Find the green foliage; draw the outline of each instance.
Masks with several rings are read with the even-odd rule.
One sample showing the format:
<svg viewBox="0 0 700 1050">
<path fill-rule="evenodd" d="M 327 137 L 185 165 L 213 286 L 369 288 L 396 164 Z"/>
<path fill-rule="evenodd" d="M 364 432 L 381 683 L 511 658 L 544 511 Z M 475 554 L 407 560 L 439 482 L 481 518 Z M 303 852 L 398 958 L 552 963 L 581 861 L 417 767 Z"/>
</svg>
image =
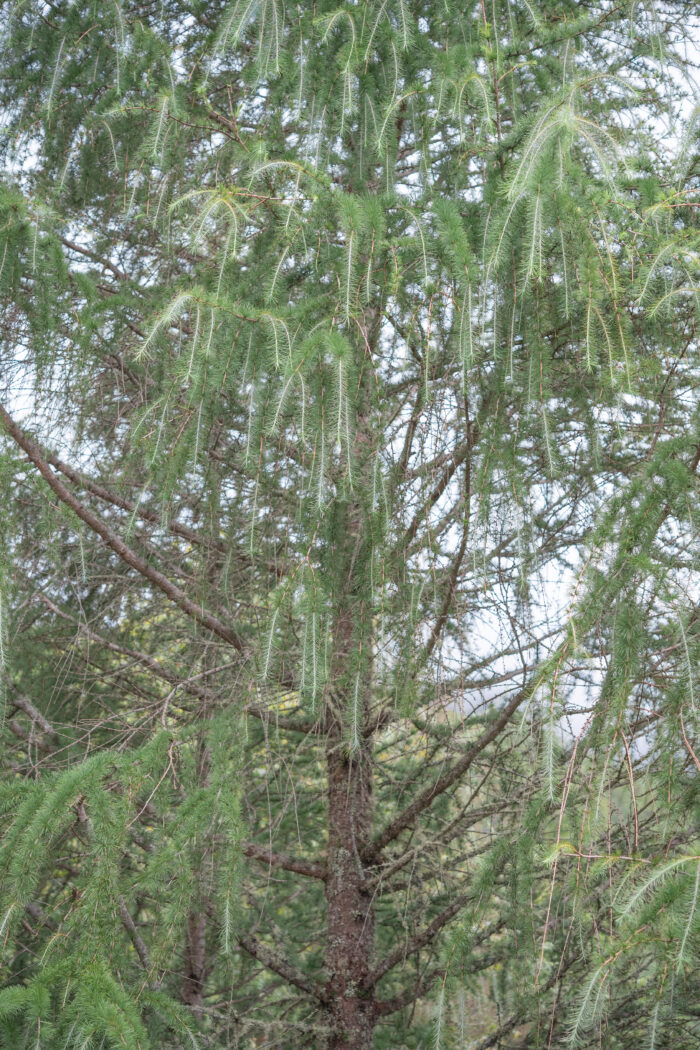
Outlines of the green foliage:
<svg viewBox="0 0 700 1050">
<path fill-rule="evenodd" d="M 0 1043 L 8 1048 L 254 1046 L 333 1048 L 530 1046 L 693 1047 L 698 1043 L 698 558 L 698 109 L 690 106 L 688 42 L 698 30 L 696 4 L 497 0 L 487 4 L 249 0 L 113 2 L 0 3 L 0 339 L 4 516 L 0 541 L 0 667 L 4 715 L 0 729 Z"/>
</svg>

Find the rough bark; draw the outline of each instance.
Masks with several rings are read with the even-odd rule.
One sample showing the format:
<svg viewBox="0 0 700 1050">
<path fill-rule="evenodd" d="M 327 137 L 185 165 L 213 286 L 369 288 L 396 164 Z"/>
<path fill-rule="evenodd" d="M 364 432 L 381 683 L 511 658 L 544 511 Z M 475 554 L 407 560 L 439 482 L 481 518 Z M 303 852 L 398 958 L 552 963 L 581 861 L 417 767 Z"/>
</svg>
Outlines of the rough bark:
<svg viewBox="0 0 700 1050">
<path fill-rule="evenodd" d="M 374 987 L 367 984 L 373 967 L 375 924 L 373 902 L 374 890 L 362 857 L 371 841 L 373 812 L 372 799 L 372 734 L 366 732 L 372 681 L 371 655 L 372 643 L 364 595 L 364 579 L 369 551 L 366 512 L 360 501 L 350 493 L 339 516 L 335 557 L 340 566 L 334 634 L 333 684 L 327 699 L 328 732 L 326 753 L 328 804 L 328 859 L 326 889 L 327 917 L 325 969 L 328 980 L 325 987 L 329 1031 L 327 1050 L 371 1050 L 377 1015 Z M 360 477 L 367 467 L 371 446 L 368 387 L 361 377 L 355 422 L 353 457 Z M 378 332 L 379 311 L 369 310 L 363 330 L 365 346 L 368 350 Z M 355 731 L 348 733 L 348 714 L 354 707 Z M 365 651 L 364 663 L 357 655 Z"/>
<path fill-rule="evenodd" d="M 192 1008 L 196 1015 L 200 1014 L 204 1003 L 205 982 L 210 969 L 207 948 L 207 917 L 210 895 L 208 880 L 212 845 L 210 839 L 205 835 L 198 864 L 198 889 L 196 899 L 187 916 L 186 920 L 182 986 L 181 995 L 183 1002 Z M 210 754 L 206 742 L 206 734 L 202 733 L 199 746 L 197 777 L 198 783 L 203 787 L 208 786 L 210 771 Z M 209 711 L 203 711 L 204 720 L 209 716 Z"/>
<path fill-rule="evenodd" d="M 206 942 L 207 920 L 205 911 L 197 909 L 190 912 L 187 918 L 182 991 L 182 1000 L 198 1014 L 201 1010 L 203 1005 L 204 987 L 207 971 L 207 955 Z"/>
<path fill-rule="evenodd" d="M 374 917 L 372 903 L 372 889 L 360 858 L 361 848 L 371 830 L 372 796 L 371 759 L 365 748 L 350 755 L 337 743 L 329 748 L 327 758 L 328 781 L 329 869 L 326 892 L 327 902 L 327 934 L 326 957 L 329 1033 L 328 1050 L 371 1050 L 376 1015 L 373 991 L 363 990 L 372 967 L 374 940 Z"/>
</svg>

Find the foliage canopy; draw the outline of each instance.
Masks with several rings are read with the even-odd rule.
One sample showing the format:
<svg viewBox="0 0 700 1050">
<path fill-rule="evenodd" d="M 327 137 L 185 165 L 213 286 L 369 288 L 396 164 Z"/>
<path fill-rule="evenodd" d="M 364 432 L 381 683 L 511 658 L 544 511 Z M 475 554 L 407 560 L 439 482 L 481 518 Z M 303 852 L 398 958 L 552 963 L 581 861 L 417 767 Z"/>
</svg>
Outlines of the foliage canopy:
<svg viewBox="0 0 700 1050">
<path fill-rule="evenodd" d="M 695 1047 L 700 1037 L 700 946 L 698 504 L 698 124 L 690 90 L 698 9 L 693 2 L 369 0 L 365 2 L 20 0 L 2 3 L 0 233 L 1 468 L 6 495 L 0 569 L 4 720 L 0 804 L 0 1046 L 8 1048 L 326 1047 L 332 1050 L 409 1047 Z"/>
</svg>

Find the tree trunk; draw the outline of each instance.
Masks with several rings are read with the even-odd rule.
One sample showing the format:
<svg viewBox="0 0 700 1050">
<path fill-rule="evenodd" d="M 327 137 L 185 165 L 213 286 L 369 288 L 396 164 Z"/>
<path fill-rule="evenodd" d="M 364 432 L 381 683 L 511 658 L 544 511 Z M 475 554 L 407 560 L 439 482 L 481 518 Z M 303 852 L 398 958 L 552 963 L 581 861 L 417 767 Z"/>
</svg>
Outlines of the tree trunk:
<svg viewBox="0 0 700 1050">
<path fill-rule="evenodd" d="M 200 1016 L 204 1001 L 205 982 L 208 974 L 207 937 L 207 914 L 208 894 L 206 870 L 211 860 L 211 843 L 205 836 L 198 865 L 198 888 L 196 904 L 188 911 L 185 933 L 184 968 L 181 994 L 183 1002 L 192 1008 L 196 1016 Z M 200 737 L 197 767 L 197 783 L 203 787 L 208 786 L 210 771 L 210 755 L 204 731 Z M 205 710 L 203 716 L 205 723 L 209 713 Z"/>
<path fill-rule="evenodd" d="M 374 991 L 367 991 L 366 980 L 373 966 L 375 921 L 372 890 L 361 858 L 372 834 L 372 734 L 367 731 L 372 684 L 372 617 L 367 613 L 366 586 L 370 553 L 365 508 L 354 494 L 346 502 L 340 501 L 334 552 L 337 588 L 332 673 L 326 704 L 329 727 L 326 756 L 328 785 L 328 847 L 326 973 L 327 1010 L 329 1027 L 328 1050 L 371 1050 L 376 1019 Z M 353 457 L 357 468 L 360 492 L 369 459 L 371 440 L 367 376 L 361 380 L 355 422 Z M 379 312 L 369 310 L 364 330 L 367 346 L 377 334 Z M 353 729 L 350 733 L 348 715 L 352 715 Z"/>
<path fill-rule="evenodd" d="M 197 1016 L 201 1013 L 204 996 L 204 986 L 207 973 L 207 959 L 206 942 L 207 922 L 205 910 L 191 910 L 187 917 L 183 983 L 182 988 L 182 998 L 185 1003 L 192 1008 Z"/>
<path fill-rule="evenodd" d="M 211 970 L 212 962 L 209 956 L 210 945 L 209 916 L 213 878 L 213 845 L 209 830 L 201 828 L 199 846 L 200 852 L 195 869 L 197 877 L 197 895 L 187 915 L 185 931 L 184 968 L 181 995 L 183 1002 L 190 1006 L 197 1017 L 201 1016 L 204 1001 L 206 980 Z M 197 788 L 209 787 L 211 772 L 211 754 L 208 742 L 208 725 L 213 713 L 210 702 L 202 699 L 198 706 L 198 713 L 202 728 L 198 738 L 196 773 Z M 219 479 L 217 474 L 210 468 L 212 491 L 211 499 L 215 509 L 206 525 L 207 537 L 211 551 L 215 550 L 214 542 L 218 532 Z M 206 568 L 205 579 L 212 594 L 217 594 L 219 584 L 217 556 L 212 555 Z M 203 655 L 202 663 L 205 670 L 214 671 L 216 666 L 216 649 L 207 647 Z"/>
<path fill-rule="evenodd" d="M 329 821 L 329 873 L 327 883 L 327 938 L 326 957 L 329 1027 L 328 1050 L 372 1050 L 375 1019 L 373 996 L 361 993 L 362 984 L 371 969 L 374 943 L 374 917 L 371 892 L 359 854 L 371 828 L 372 785 L 370 756 L 364 748 L 347 755 L 343 743 L 331 740 L 327 756 Z"/>
</svg>

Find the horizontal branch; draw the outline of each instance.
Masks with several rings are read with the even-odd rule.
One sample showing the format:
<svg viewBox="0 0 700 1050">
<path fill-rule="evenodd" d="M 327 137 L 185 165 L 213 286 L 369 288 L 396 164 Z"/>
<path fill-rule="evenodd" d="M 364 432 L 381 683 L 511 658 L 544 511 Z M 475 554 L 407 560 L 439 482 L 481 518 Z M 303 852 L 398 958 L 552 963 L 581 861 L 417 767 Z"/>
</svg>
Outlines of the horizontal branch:
<svg viewBox="0 0 700 1050">
<path fill-rule="evenodd" d="M 0 419 L 8 433 L 34 464 L 55 495 L 101 538 L 124 562 L 153 584 L 187 615 L 242 653 L 245 645 L 237 632 L 194 602 L 178 587 L 158 570 L 154 568 L 124 542 L 104 521 L 85 506 L 63 483 L 50 467 L 41 448 L 12 418 L 4 407 L 0 404 Z"/>
<path fill-rule="evenodd" d="M 324 866 L 313 862 L 272 851 L 251 842 L 243 842 L 242 849 L 245 856 L 258 860 L 273 867 L 277 867 L 312 878 L 324 881 L 326 877 L 326 870 Z"/>
</svg>

